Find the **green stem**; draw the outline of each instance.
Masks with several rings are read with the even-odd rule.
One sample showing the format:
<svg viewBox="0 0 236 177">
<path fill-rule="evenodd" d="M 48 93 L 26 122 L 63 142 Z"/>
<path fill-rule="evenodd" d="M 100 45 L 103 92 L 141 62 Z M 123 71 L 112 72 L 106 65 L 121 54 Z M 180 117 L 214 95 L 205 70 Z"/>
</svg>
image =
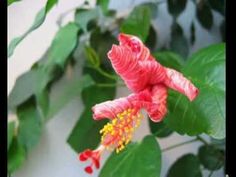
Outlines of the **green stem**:
<svg viewBox="0 0 236 177">
<path fill-rule="evenodd" d="M 115 84 L 117 83 L 112 84 L 111 82 L 111 84 L 107 83 L 97 83 L 96 86 L 101 87 L 114 87 L 118 86 L 123 87 L 125 86 L 125 84 L 119 83 Z"/>
<path fill-rule="evenodd" d="M 117 80 L 119 78 L 117 76 L 110 74 L 101 69 L 102 68 L 96 67 L 92 67 L 95 69 L 101 74 L 106 77 L 113 80 Z"/>
<path fill-rule="evenodd" d="M 196 138 L 191 140 L 190 140 L 177 144 L 171 146 L 163 149 L 162 152 L 164 152 L 175 148 L 186 144 L 190 144 L 190 143 L 198 141 L 198 138 Z"/>
<path fill-rule="evenodd" d="M 202 136 L 197 135 L 196 138 L 204 144 L 206 145 L 210 145 L 209 144 L 206 140 L 201 137 Z"/>
</svg>

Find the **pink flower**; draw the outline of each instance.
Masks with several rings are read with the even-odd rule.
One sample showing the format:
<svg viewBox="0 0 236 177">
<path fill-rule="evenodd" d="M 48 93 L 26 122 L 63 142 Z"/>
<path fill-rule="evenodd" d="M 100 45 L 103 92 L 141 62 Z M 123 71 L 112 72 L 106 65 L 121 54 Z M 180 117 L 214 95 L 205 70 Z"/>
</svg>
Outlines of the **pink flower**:
<svg viewBox="0 0 236 177">
<path fill-rule="evenodd" d="M 167 98 L 168 94 L 167 91 L 169 87 L 187 96 L 190 101 L 194 100 L 198 94 L 198 89 L 187 79 L 183 75 L 177 71 L 163 66 L 155 60 L 155 59 L 150 53 L 149 49 L 144 45 L 140 39 L 134 36 L 121 33 L 118 38 L 119 40 L 119 45 L 113 45 L 111 50 L 108 52 L 108 56 L 115 71 L 124 81 L 127 86 L 133 93 L 129 96 L 97 104 L 92 108 L 93 114 L 93 118 L 96 120 L 107 118 L 111 120 L 100 132 L 102 134 L 101 145 L 95 150 L 86 150 L 80 154 L 80 160 L 83 161 L 90 159 L 92 161 L 91 165 L 85 168 L 86 173 L 92 173 L 92 166 L 99 168 L 100 164 L 99 162 L 101 153 L 106 149 L 114 149 L 118 152 L 124 149 L 125 145 L 129 143 L 132 138 L 133 132 L 139 125 L 141 120 L 143 117 L 140 113 L 140 109 L 145 109 L 152 121 L 159 122 L 163 119 L 167 112 Z"/>
</svg>

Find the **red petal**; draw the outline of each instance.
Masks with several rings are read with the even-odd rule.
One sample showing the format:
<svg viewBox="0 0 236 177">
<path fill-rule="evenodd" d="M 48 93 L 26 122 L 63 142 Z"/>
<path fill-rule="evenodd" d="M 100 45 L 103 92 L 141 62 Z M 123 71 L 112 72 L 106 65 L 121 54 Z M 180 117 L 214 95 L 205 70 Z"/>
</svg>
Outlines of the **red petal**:
<svg viewBox="0 0 236 177">
<path fill-rule="evenodd" d="M 91 151 L 93 150 L 87 149 L 82 153 L 87 157 L 91 157 L 93 152 Z"/>
<path fill-rule="evenodd" d="M 100 167 L 100 163 L 98 158 L 93 158 L 92 161 L 93 159 L 93 163 L 97 169 Z"/>
<path fill-rule="evenodd" d="M 84 170 L 85 170 L 85 172 L 89 173 L 87 174 L 92 174 L 93 172 L 93 170 L 91 166 L 87 166 Z"/>
<path fill-rule="evenodd" d="M 81 153 L 79 156 L 79 160 L 82 161 L 86 161 L 88 159 L 87 155 L 86 157 L 84 153 Z"/>
</svg>

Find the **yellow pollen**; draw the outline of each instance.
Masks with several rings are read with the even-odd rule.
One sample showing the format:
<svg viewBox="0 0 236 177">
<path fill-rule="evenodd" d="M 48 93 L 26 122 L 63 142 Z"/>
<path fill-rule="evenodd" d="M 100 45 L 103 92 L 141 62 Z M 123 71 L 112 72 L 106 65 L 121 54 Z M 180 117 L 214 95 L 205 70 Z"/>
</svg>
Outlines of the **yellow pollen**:
<svg viewBox="0 0 236 177">
<path fill-rule="evenodd" d="M 128 108 L 130 109 L 125 110 L 122 112 L 117 114 L 112 121 L 106 124 L 100 131 L 102 135 L 101 139 L 101 143 L 109 150 L 116 149 L 117 154 L 118 153 L 124 149 L 127 144 L 131 141 L 133 134 L 134 130 L 140 125 L 140 121 L 143 116 L 137 112 L 137 110 Z"/>
</svg>

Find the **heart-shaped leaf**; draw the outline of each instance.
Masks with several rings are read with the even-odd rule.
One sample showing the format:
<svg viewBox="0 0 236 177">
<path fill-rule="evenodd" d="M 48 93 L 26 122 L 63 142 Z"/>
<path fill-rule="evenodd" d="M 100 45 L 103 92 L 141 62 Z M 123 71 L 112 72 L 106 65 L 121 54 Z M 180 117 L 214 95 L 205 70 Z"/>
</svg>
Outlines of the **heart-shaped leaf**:
<svg viewBox="0 0 236 177">
<path fill-rule="evenodd" d="M 186 6 L 187 2 L 187 0 L 168 0 L 167 3 L 168 1 L 167 6 L 168 4 L 168 10 L 171 15 L 175 17 L 178 17 L 184 10 Z"/>
<path fill-rule="evenodd" d="M 108 158 L 99 175 L 99 177 L 108 177 L 106 176 L 113 177 L 128 177 L 132 176 L 139 177 L 147 176 L 152 177 L 160 177 L 161 163 L 161 152 L 160 147 L 154 136 L 149 135 L 144 138 L 140 143 L 132 143 L 127 146 L 123 151 L 117 154 L 115 152 Z"/>
<path fill-rule="evenodd" d="M 135 7 L 126 20 L 122 23 L 121 28 L 120 27 L 121 32 L 134 35 L 139 37 L 143 42 L 145 42 L 147 38 L 151 22 L 151 15 L 150 8 L 144 5 L 145 6 L 140 5 L 140 6 Z"/>
<path fill-rule="evenodd" d="M 203 27 L 208 30 L 211 29 L 211 28 L 213 24 L 213 15 L 211 9 L 209 5 L 206 1 L 199 1 L 199 3 L 197 5 L 196 15 L 198 20 L 202 26 Z"/>
<path fill-rule="evenodd" d="M 16 107 L 18 105 L 22 103 L 32 96 L 35 92 L 35 88 L 36 84 L 34 84 L 36 80 L 37 76 L 37 72 L 33 71 L 35 70 L 31 70 L 23 74 L 19 77 L 18 77 L 12 90 L 9 96 L 8 100 L 8 104 L 10 108 Z"/>
<path fill-rule="evenodd" d="M 186 64 L 182 70 L 183 74 L 191 80 L 196 86 L 199 90 L 199 94 L 195 100 L 191 102 L 184 96 L 176 92 L 172 91 L 169 92 L 168 103 L 168 108 L 169 110 L 167 122 L 171 128 L 181 134 L 196 135 L 202 133 L 206 133 L 216 139 L 221 139 L 225 137 L 225 44 L 216 44 L 201 50 L 196 53 L 188 60 Z"/>
<path fill-rule="evenodd" d="M 173 52 L 169 51 L 163 51 L 159 52 L 154 52 L 153 55 L 159 63 L 160 62 L 163 66 L 167 67 L 172 68 L 178 71 L 180 71 L 182 68 L 184 64 L 184 59 L 179 55 Z"/>
<path fill-rule="evenodd" d="M 97 147 L 101 139 L 101 137 L 99 131 L 107 122 L 106 120 L 98 121 L 93 120 L 91 107 L 99 103 L 104 101 L 111 100 L 115 97 L 116 88 L 114 87 L 100 87 L 96 85 L 93 85 L 83 90 L 82 95 L 82 99 L 85 106 L 85 108 L 83 112 L 68 138 L 67 141 L 73 149 L 79 153 L 80 152 L 88 148 L 93 149 Z M 98 72 L 93 69 L 86 67 L 85 67 L 83 71 L 84 74 L 90 74 L 94 81 L 101 83 L 115 83 L 114 81 L 104 77 L 101 77 Z"/>
<path fill-rule="evenodd" d="M 99 12 L 97 8 L 93 8 L 95 9 L 78 9 L 75 14 L 75 22 L 82 28 L 84 32 L 87 32 L 87 26 L 89 22 L 93 20 L 98 18 L 99 14 Z"/>
<path fill-rule="evenodd" d="M 200 168 L 200 163 L 197 157 L 193 154 L 187 154 L 178 159 L 176 161 L 170 168 L 168 172 L 167 177 L 202 177 L 201 171 Z"/>
<path fill-rule="evenodd" d="M 60 66 L 61 68 L 65 68 L 64 67 L 66 60 L 76 46 L 78 37 L 77 34 L 79 30 L 78 26 L 74 23 L 68 23 L 68 24 L 60 29 L 57 33 L 49 49 L 47 57 L 47 60 L 45 64 L 47 68 L 56 65 Z"/>
<path fill-rule="evenodd" d="M 209 145 L 204 145 L 199 148 L 198 155 L 200 161 L 203 166 L 209 170 L 216 170 L 221 168 L 224 164 L 224 151 L 221 150 L 216 148 L 215 146 Z"/>
</svg>

